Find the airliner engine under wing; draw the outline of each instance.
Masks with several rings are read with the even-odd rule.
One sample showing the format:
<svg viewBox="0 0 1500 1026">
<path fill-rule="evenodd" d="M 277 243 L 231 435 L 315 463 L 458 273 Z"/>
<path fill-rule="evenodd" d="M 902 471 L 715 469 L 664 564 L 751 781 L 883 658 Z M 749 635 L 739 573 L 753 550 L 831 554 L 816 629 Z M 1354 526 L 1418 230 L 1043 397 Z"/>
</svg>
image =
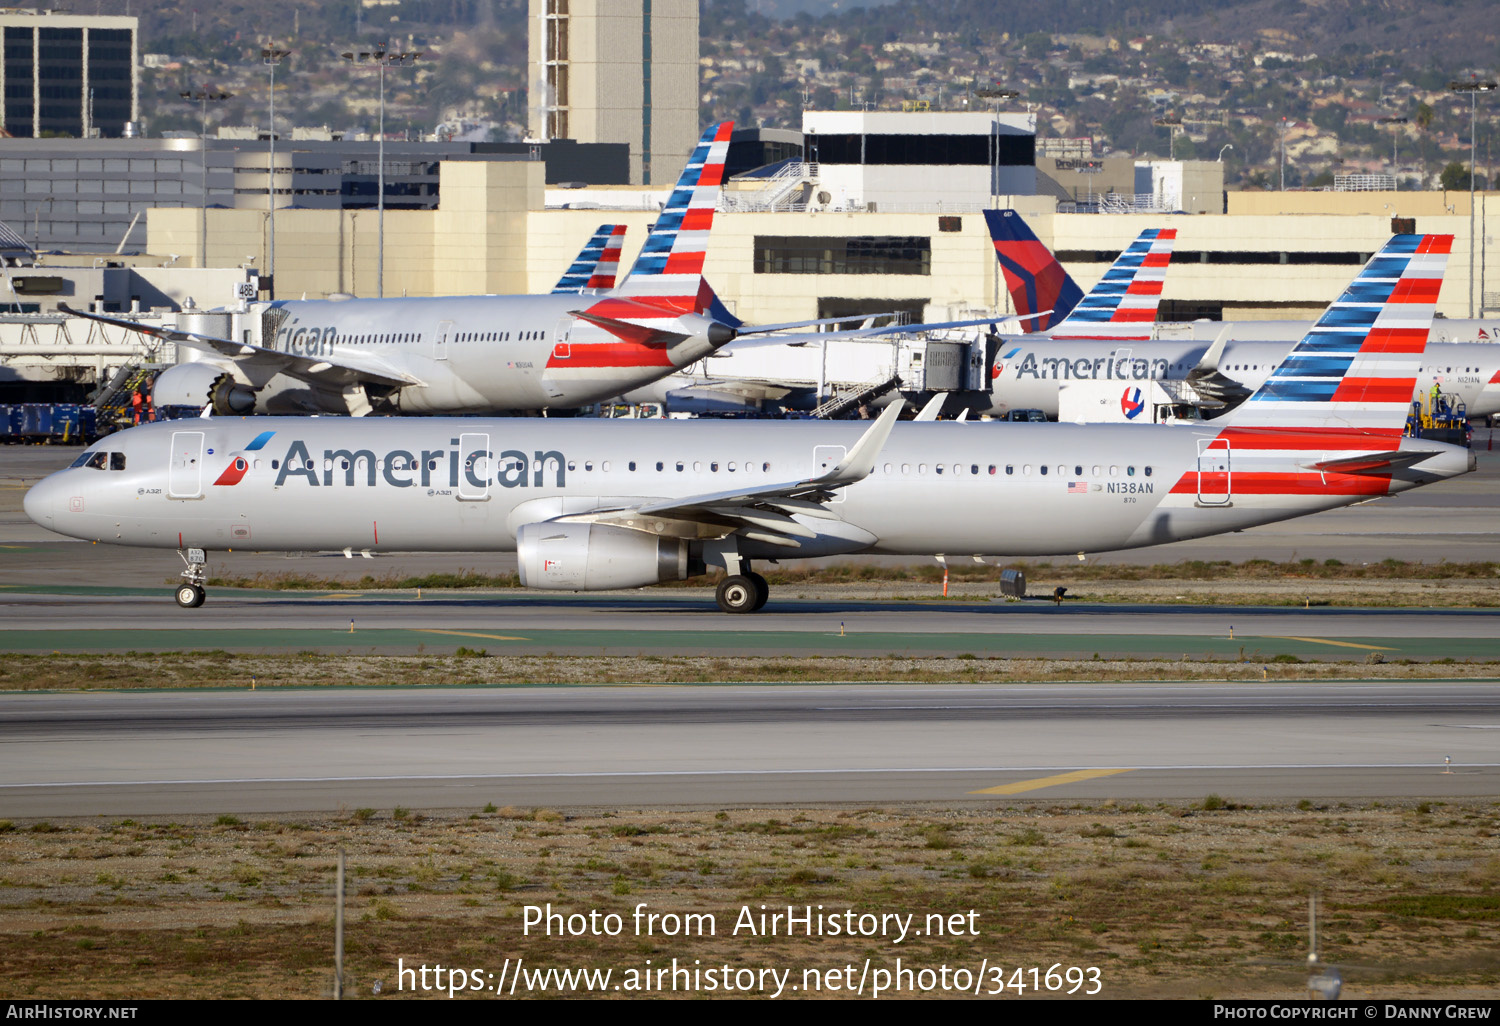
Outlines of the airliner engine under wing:
<svg viewBox="0 0 1500 1026">
<path fill-rule="evenodd" d="M 158 377 L 153 397 L 157 405 L 210 405 L 216 413 L 478 413 L 575 407 L 607 398 L 700 359 L 737 336 L 741 325 L 722 305 L 701 274 L 733 123 L 725 122 L 705 131 L 624 284 L 601 295 L 573 292 L 543 295 L 304 300 L 251 305 L 250 314 L 260 320 L 262 344 L 178 328 L 148 328 L 131 321 L 69 311 L 204 351 L 207 356 L 169 368 Z"/>
<path fill-rule="evenodd" d="M 176 600 L 188 608 L 202 603 L 205 550 L 516 551 L 523 585 L 575 591 L 644 586 L 725 567 L 717 601 L 726 612 L 754 611 L 769 594 L 752 561 L 855 553 L 1048 555 L 1129 548 L 1230 532 L 1395 493 L 1474 470 L 1473 454 L 1464 448 L 1400 435 L 1452 236 L 1395 236 L 1247 404 L 1210 426 L 1030 425 L 926 422 L 896 425 L 899 402 L 868 427 L 848 422 L 728 422 L 451 419 L 225 418 L 145 425 L 114 434 L 29 490 L 24 509 L 35 522 L 65 535 L 110 543 L 178 549 L 188 564 Z"/>
</svg>

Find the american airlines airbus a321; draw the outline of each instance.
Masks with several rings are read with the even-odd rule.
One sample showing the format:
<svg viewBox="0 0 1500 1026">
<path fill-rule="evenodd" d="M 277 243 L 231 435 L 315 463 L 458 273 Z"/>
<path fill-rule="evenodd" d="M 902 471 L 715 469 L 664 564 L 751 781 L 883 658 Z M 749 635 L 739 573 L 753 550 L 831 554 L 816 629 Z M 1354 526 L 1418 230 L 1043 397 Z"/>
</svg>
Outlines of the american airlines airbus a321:
<svg viewBox="0 0 1500 1026">
<path fill-rule="evenodd" d="M 758 560 L 845 554 L 1047 555 L 1115 550 L 1230 532 L 1392 494 L 1473 471 L 1473 454 L 1461 447 L 1401 436 L 1452 236 L 1406 235 L 1393 237 L 1260 389 L 1238 409 L 1207 426 L 897 423 L 898 403 L 868 427 L 848 422 L 738 422 L 432 419 L 225 418 L 151 424 L 111 435 L 29 491 L 24 508 L 32 520 L 63 535 L 109 543 L 177 549 L 187 564 L 176 600 L 187 608 L 203 603 L 206 550 L 516 551 L 525 586 L 576 591 L 643 586 L 725 568 L 717 602 L 726 612 L 752 612 L 767 601 L 767 582 L 750 568 Z"/>
</svg>

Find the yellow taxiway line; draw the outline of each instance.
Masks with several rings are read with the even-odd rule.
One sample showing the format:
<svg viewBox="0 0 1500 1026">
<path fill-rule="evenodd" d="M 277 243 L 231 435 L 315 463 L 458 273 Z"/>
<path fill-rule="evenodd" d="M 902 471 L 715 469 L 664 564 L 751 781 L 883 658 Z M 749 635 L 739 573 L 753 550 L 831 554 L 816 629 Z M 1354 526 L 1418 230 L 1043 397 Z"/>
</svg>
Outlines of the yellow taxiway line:
<svg viewBox="0 0 1500 1026">
<path fill-rule="evenodd" d="M 517 640 L 532 640 L 527 638 L 515 636 L 506 636 L 494 634 L 463 631 L 438 629 L 414 629 L 420 633 L 432 633 L 437 634 L 510 641 Z"/>
<path fill-rule="evenodd" d="M 1131 769 L 1103 769 L 1083 770 L 1024 781 L 968 792 L 970 794 L 986 794 L 1003 795 L 1018 794 L 1033 790 L 1129 772 Z"/>
<path fill-rule="evenodd" d="M 1369 650 L 1388 651 L 1395 651 L 1394 647 L 1376 646 L 1336 640 L 1306 637 L 1284 636 L 1262 636 L 1269 639 L 1278 640 L 1290 640 L 1308 643 L 1320 644 Z"/>
</svg>

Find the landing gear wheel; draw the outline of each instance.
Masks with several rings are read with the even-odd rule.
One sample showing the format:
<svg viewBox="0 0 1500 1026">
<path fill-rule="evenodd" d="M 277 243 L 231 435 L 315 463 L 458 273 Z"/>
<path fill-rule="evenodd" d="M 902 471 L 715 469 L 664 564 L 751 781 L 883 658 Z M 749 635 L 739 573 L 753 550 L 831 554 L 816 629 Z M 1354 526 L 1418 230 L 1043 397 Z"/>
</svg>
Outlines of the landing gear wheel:
<svg viewBox="0 0 1500 1026">
<path fill-rule="evenodd" d="M 747 572 L 744 576 L 754 584 L 757 594 L 756 599 L 751 609 L 752 612 L 757 611 L 764 607 L 769 597 L 769 584 L 763 576 L 754 572 Z"/>
<path fill-rule="evenodd" d="M 190 583 L 185 583 L 178 586 L 175 593 L 175 599 L 178 605 L 183 608 L 197 608 L 203 604 L 206 598 L 206 593 L 204 588 L 196 584 Z"/>
<path fill-rule="evenodd" d="M 717 603 L 721 611 L 728 613 L 744 613 L 753 612 L 757 607 L 760 591 L 749 575 L 733 575 L 725 578 L 718 586 L 716 596 Z"/>
</svg>

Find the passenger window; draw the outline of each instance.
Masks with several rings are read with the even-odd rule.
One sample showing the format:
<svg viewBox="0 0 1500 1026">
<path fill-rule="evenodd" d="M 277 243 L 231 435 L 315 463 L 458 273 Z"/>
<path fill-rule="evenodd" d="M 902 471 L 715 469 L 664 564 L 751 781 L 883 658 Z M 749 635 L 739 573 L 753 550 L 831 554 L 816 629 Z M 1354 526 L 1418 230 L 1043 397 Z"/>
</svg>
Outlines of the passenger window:
<svg viewBox="0 0 1500 1026">
<path fill-rule="evenodd" d="M 935 466 L 935 472 L 940 475 L 944 473 L 944 466 L 940 464 Z"/>
<path fill-rule="evenodd" d="M 1152 476 L 1152 467 L 1147 465 L 1144 469 L 1144 475 L 1148 477 Z"/>
<path fill-rule="evenodd" d="M 635 461 L 630 461 L 628 464 L 628 469 L 632 472 L 636 471 L 637 467 Z"/>
<path fill-rule="evenodd" d="M 1029 476 L 1031 473 L 1031 469 L 1032 469 L 1030 465 L 1023 465 L 1022 472 L 1024 476 Z"/>
<path fill-rule="evenodd" d="M 676 464 L 676 470 L 679 472 L 683 472 L 685 468 L 685 463 L 679 460 Z"/>
<path fill-rule="evenodd" d="M 729 462 L 727 465 L 727 469 L 729 472 L 733 472 L 736 470 L 736 466 L 734 462 Z"/>
<path fill-rule="evenodd" d="M 1097 477 L 1100 475 L 1101 469 L 1100 465 L 1094 465 L 1092 468 L 1092 476 Z"/>
<path fill-rule="evenodd" d="M 1014 465 L 1006 465 L 1006 475 L 1014 475 Z"/>
<path fill-rule="evenodd" d="M 1046 465 L 1040 465 L 1039 470 L 1040 474 L 1044 476 L 1048 474 L 1050 468 Z"/>
<path fill-rule="evenodd" d="M 279 460 L 271 460 L 271 469 L 279 469 Z"/>
<path fill-rule="evenodd" d="M 910 464 L 902 464 L 902 474 L 909 475 L 911 471 L 911 467 Z"/>
<path fill-rule="evenodd" d="M 988 471 L 991 476 L 995 475 L 997 471 L 997 465 L 989 465 Z"/>
<path fill-rule="evenodd" d="M 979 467 L 976 463 L 976 465 L 971 465 L 971 475 L 979 475 Z"/>
<path fill-rule="evenodd" d="M 1114 477 L 1119 476 L 1119 467 L 1115 465 L 1111 465 L 1109 469 L 1109 476 Z"/>
<path fill-rule="evenodd" d="M 927 471 L 927 465 L 924 463 L 918 465 L 918 475 L 924 475 Z"/>
<path fill-rule="evenodd" d="M 589 472 L 593 472 L 593 465 L 592 461 L 586 461 L 584 465 L 585 471 Z"/>
<path fill-rule="evenodd" d="M 702 468 L 702 461 L 694 461 L 693 465 L 695 473 L 701 472 Z"/>
<path fill-rule="evenodd" d="M 1127 467 L 1127 476 L 1135 476 L 1135 468 L 1133 465 Z"/>
<path fill-rule="evenodd" d="M 717 473 L 719 468 L 719 463 L 716 461 L 710 463 L 710 468 L 712 472 Z"/>
<path fill-rule="evenodd" d="M 1074 476 L 1081 477 L 1083 474 L 1083 468 L 1080 464 L 1079 466 L 1075 466 Z"/>
<path fill-rule="evenodd" d="M 661 461 L 656 461 L 656 469 L 659 473 L 664 470 L 664 463 Z"/>
</svg>

